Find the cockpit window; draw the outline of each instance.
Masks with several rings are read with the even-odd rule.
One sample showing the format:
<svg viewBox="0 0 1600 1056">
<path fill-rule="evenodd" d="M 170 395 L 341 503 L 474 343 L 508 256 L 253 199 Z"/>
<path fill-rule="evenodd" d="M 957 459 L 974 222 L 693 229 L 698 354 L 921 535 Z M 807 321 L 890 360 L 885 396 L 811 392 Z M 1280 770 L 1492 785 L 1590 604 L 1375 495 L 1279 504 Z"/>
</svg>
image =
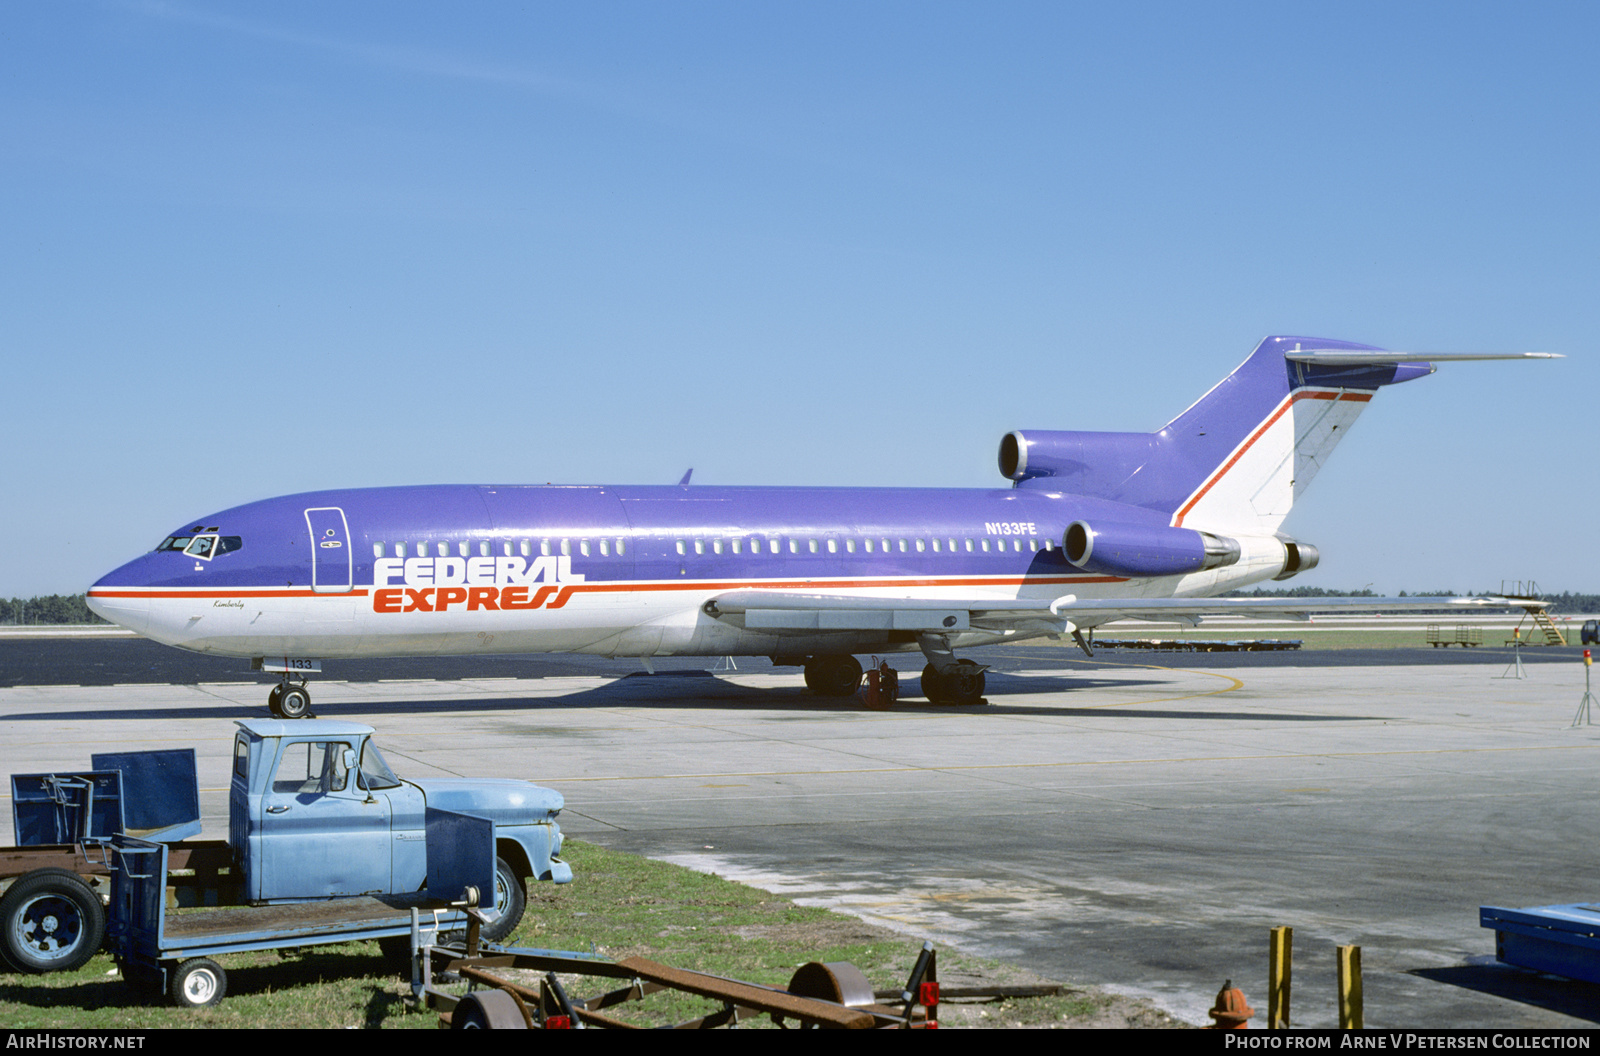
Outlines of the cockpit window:
<svg viewBox="0 0 1600 1056">
<path fill-rule="evenodd" d="M 169 551 L 180 551 L 192 557 L 208 560 L 222 554 L 228 553 L 242 549 L 242 537 L 237 536 L 198 535 L 200 536 L 177 536 L 169 537 L 156 548 L 156 552 Z"/>
</svg>

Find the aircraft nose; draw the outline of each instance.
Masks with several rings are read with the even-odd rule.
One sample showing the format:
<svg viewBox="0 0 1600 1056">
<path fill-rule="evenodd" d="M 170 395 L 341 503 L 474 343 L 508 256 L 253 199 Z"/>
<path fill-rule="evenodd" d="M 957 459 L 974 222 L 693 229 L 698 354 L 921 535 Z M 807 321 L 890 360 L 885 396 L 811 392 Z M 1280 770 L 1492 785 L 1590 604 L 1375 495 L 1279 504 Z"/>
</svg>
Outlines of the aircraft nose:
<svg viewBox="0 0 1600 1056">
<path fill-rule="evenodd" d="M 145 583 L 136 566 L 142 563 L 140 559 L 129 563 L 103 577 L 90 587 L 86 594 L 86 603 L 91 610 L 104 619 L 140 634 L 149 634 L 150 606 L 148 596 L 144 591 L 137 589 Z"/>
</svg>

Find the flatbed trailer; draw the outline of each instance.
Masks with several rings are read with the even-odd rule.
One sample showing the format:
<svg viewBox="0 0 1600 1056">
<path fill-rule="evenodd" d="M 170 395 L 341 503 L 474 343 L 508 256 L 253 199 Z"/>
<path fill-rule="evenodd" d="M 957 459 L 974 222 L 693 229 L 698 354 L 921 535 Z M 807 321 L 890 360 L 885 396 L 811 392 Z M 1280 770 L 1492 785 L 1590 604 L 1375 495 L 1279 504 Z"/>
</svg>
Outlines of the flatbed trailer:
<svg viewBox="0 0 1600 1056">
<path fill-rule="evenodd" d="M 87 771 L 11 775 L 14 847 L 0 848 L 0 961 L 19 971 L 38 973 L 80 968 L 100 947 L 104 934 L 112 870 L 111 839 L 118 831 L 157 841 L 184 840 L 174 846 L 166 882 L 180 904 L 226 904 L 237 901 L 237 878 L 232 850 L 225 841 L 186 839 L 200 831 L 198 786 L 193 749 L 95 754 Z"/>
<path fill-rule="evenodd" d="M 213 1005 L 226 995 L 226 971 L 215 959 L 232 954 L 374 940 L 421 941 L 419 931 L 436 936 L 445 929 L 468 930 L 478 920 L 468 909 L 493 909 L 496 876 L 494 822 L 450 811 L 429 809 L 425 833 L 433 871 L 426 890 L 409 895 L 351 896 L 311 902 L 189 910 L 168 909 L 164 880 L 171 865 L 169 846 L 121 834 L 113 839 L 112 903 L 107 938 L 124 980 L 139 990 L 165 994 L 182 1008 Z"/>
</svg>

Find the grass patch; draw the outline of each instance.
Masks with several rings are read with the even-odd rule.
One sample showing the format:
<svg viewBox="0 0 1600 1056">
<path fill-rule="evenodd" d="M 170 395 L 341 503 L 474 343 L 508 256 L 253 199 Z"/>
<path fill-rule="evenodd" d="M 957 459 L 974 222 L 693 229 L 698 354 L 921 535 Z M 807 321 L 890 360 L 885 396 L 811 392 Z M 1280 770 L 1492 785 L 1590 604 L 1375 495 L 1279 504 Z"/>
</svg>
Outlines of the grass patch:
<svg viewBox="0 0 1600 1056">
<path fill-rule="evenodd" d="M 527 915 L 509 942 L 514 946 L 593 951 L 610 958 L 644 956 L 673 966 L 780 986 L 806 961 L 850 961 L 878 988 L 902 987 L 920 944 L 839 913 L 799 906 L 761 890 L 672 865 L 568 839 L 564 855 L 577 876 L 571 885 L 530 884 Z M 0 974 L 0 1022 L 13 1029 L 306 1028 L 433 1029 L 435 1016 L 405 1009 L 410 986 L 388 967 L 374 942 L 223 957 L 229 995 L 215 1008 L 188 1011 L 140 994 L 120 980 L 109 957 L 101 953 L 78 972 L 47 975 Z M 1119 999 L 1073 992 L 1059 997 L 1006 1002 L 954 1018 L 993 1026 L 1052 1025 L 1103 1018 Z M 956 979 L 1016 983 L 1019 970 L 941 948 L 938 968 L 947 988 Z M 711 1011 L 709 1003 L 695 998 L 656 994 L 625 1014 L 639 1023 L 681 1019 Z M 608 988 L 603 980 L 574 980 L 569 992 L 586 998 Z"/>
</svg>

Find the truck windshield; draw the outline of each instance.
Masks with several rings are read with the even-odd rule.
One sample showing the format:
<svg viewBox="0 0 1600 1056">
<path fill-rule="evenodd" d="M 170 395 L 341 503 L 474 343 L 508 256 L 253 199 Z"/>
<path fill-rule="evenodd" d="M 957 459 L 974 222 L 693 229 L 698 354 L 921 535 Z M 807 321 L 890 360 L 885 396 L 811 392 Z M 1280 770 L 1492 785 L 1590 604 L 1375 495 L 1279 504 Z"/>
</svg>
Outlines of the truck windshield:
<svg viewBox="0 0 1600 1056">
<path fill-rule="evenodd" d="M 398 787 L 401 783 L 389 767 L 370 737 L 364 745 L 359 764 L 360 776 L 363 788 L 373 790 Z"/>
</svg>

